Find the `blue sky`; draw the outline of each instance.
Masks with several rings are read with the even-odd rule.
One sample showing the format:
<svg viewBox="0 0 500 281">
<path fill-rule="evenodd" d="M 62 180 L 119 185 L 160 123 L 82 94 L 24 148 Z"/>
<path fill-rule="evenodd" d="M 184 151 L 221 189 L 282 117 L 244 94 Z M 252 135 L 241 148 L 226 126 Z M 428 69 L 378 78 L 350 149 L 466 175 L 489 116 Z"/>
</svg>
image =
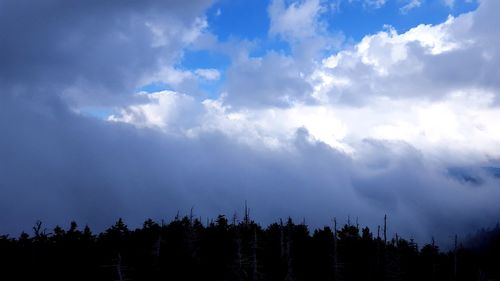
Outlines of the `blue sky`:
<svg viewBox="0 0 500 281">
<path fill-rule="evenodd" d="M 390 0 L 380 5 L 371 4 L 361 0 L 339 1 L 323 1 L 324 9 L 320 15 L 321 19 L 326 25 L 329 32 L 343 36 L 343 45 L 355 44 L 361 40 L 364 36 L 376 33 L 382 30 L 388 25 L 392 27 L 399 33 L 403 33 L 420 24 L 437 24 L 443 22 L 450 16 L 455 16 L 475 10 L 479 4 L 475 1 L 454 1 L 452 7 L 444 1 L 419 1 L 420 5 L 408 11 L 401 10 L 411 1 L 395 0 Z M 270 1 L 253 1 L 252 3 L 242 0 L 229 1 L 223 0 L 217 2 L 207 10 L 206 15 L 209 31 L 215 35 L 221 42 L 227 42 L 233 40 L 248 40 L 254 43 L 250 54 L 254 56 L 261 56 L 270 51 L 274 51 L 287 54 L 291 52 L 289 44 L 281 38 L 269 35 L 270 23 L 270 17 L 268 11 Z M 212 97 L 217 96 L 224 79 L 224 71 L 230 64 L 231 60 L 227 55 L 212 50 L 186 49 L 181 59 L 178 63 L 178 67 L 185 69 L 214 68 L 222 71 L 222 77 L 218 82 L 205 83 L 201 87 Z M 141 89 L 148 90 L 170 89 L 165 85 L 153 84 Z M 328 51 L 333 54 L 341 48 Z"/>
<path fill-rule="evenodd" d="M 478 5 L 476 1 L 455 1 L 453 7 L 447 6 L 444 1 L 421 1 L 422 5 L 402 14 L 401 9 L 410 1 L 394 0 L 389 0 L 383 5 L 378 7 L 367 4 L 363 1 L 345 1 L 325 1 L 331 10 L 326 10 L 322 16 L 328 24 L 331 31 L 344 33 L 346 37 L 358 42 L 363 36 L 380 31 L 384 25 L 390 25 L 400 32 L 404 32 L 419 24 L 436 24 L 442 22 L 450 15 L 455 16 L 476 9 Z M 254 1 L 250 3 L 243 0 L 221 0 L 213 5 L 207 12 L 210 30 L 216 34 L 220 40 L 225 41 L 232 37 L 243 38 L 252 40 L 257 39 L 268 41 L 269 17 L 267 9 L 271 1 Z M 263 48 L 273 48 L 273 45 L 267 46 Z"/>
</svg>

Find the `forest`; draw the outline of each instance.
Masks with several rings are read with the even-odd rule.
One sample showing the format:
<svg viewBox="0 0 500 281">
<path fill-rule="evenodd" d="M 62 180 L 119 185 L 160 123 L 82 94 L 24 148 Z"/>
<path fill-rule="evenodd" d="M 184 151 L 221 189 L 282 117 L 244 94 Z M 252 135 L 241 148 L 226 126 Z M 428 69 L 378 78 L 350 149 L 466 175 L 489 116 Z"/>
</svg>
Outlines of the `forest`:
<svg viewBox="0 0 500 281">
<path fill-rule="evenodd" d="M 283 281 L 322 280 L 500 280 L 500 226 L 478 231 L 463 242 L 458 242 L 455 235 L 455 246 L 443 251 L 433 242 L 423 245 L 396 235 L 389 239 L 386 228 L 387 221 L 374 232 L 367 227 L 362 228 L 356 223 L 349 222 L 342 226 L 333 221 L 331 227 L 327 226 L 310 232 L 305 222 L 296 223 L 290 219 L 274 223 L 264 228 L 250 218 L 246 210 L 241 220 L 220 215 L 214 220 L 203 222 L 191 215 L 182 217 L 178 215 L 169 223 L 146 220 L 141 228 L 130 230 L 122 219 L 101 233 L 95 235 L 89 227 L 79 228 L 76 222 L 71 222 L 68 230 L 58 226 L 49 232 L 39 220 L 34 226 L 32 235 L 23 232 L 19 237 L 0 236 L 0 280 L 228 280 L 278 280 Z"/>
</svg>

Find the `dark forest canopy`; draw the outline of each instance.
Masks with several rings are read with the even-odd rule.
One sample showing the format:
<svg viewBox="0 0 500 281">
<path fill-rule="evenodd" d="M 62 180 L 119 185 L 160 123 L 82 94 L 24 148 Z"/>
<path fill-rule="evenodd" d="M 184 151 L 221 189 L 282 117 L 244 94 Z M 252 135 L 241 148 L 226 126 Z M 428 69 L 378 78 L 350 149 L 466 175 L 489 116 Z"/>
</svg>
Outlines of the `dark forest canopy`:
<svg viewBox="0 0 500 281">
<path fill-rule="evenodd" d="M 33 228 L 33 234 L 22 233 L 19 238 L 11 238 L 7 235 L 0 236 L 0 280 L 140 280 L 308 280 L 500 280 L 500 228 L 479 231 L 464 243 L 456 243 L 452 249 L 444 251 L 433 243 L 422 245 L 398 236 L 387 238 L 384 225 L 373 232 L 369 228 L 350 223 L 340 226 L 324 227 L 311 232 L 305 223 L 295 223 L 290 219 L 272 224 L 264 228 L 252 220 L 246 214 L 242 221 L 220 215 L 215 220 L 204 223 L 193 216 L 177 217 L 169 223 L 146 220 L 141 228 L 130 230 L 122 219 L 100 234 L 93 234 L 89 227 L 79 228 L 76 222 L 72 222 L 67 230 L 58 226 L 49 232 L 40 221 Z"/>
</svg>

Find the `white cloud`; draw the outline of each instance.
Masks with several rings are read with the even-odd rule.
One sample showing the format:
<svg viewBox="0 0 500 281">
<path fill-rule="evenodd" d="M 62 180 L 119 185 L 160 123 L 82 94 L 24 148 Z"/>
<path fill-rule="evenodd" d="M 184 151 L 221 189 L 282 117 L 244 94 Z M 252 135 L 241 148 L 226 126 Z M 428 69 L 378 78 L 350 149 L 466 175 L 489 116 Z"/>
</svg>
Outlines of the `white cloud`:
<svg viewBox="0 0 500 281">
<path fill-rule="evenodd" d="M 449 57 L 462 56 L 462 52 L 484 48 L 489 49 L 490 43 L 475 44 L 479 40 L 471 31 L 475 19 L 471 13 L 456 18 L 450 17 L 443 23 L 436 25 L 420 25 L 399 35 L 391 26 L 382 31 L 365 37 L 353 47 L 324 58 L 309 72 L 302 72 L 295 55 L 287 56 L 271 52 L 262 57 L 241 57 L 229 68 L 225 85 L 225 96 L 218 100 L 206 100 L 198 118 L 202 122 L 183 130 L 191 136 L 210 131 L 217 131 L 247 143 L 275 147 L 288 147 L 298 129 L 305 128 L 312 138 L 350 155 L 357 155 L 362 139 L 373 139 L 387 141 L 403 141 L 422 151 L 427 156 L 444 161 L 450 160 L 480 162 L 492 157 L 500 157 L 500 151 L 496 148 L 500 141 L 493 122 L 499 117 L 499 110 L 495 107 L 497 91 L 486 85 L 477 84 L 477 80 L 473 79 L 458 87 L 456 81 L 446 82 L 436 69 L 445 68 L 448 75 L 463 71 L 459 68 L 449 68 L 444 64 L 436 66 L 436 60 Z M 304 8 L 305 2 L 301 4 L 291 4 L 284 13 Z M 464 62 L 487 64 L 493 63 L 480 58 L 480 62 Z M 281 1 L 272 5 L 283 5 Z M 303 13 L 310 16 L 315 13 Z"/>
<path fill-rule="evenodd" d="M 322 67 L 315 69 L 317 74 L 313 84 L 316 90 L 312 95 L 323 101 L 349 103 L 358 104 L 368 102 L 375 96 L 437 98 L 447 95 L 451 91 L 463 88 L 474 88 L 479 87 L 473 82 L 467 82 L 472 76 L 460 78 L 464 84 L 459 87 L 456 81 L 443 79 L 448 75 L 462 75 L 463 68 L 457 67 L 449 67 L 448 63 L 438 61 L 450 58 L 457 56 L 453 61 L 459 63 L 463 52 L 475 52 L 478 46 L 474 43 L 477 39 L 470 37 L 471 20 L 470 15 L 465 15 L 458 18 L 449 17 L 446 22 L 438 25 L 420 25 L 402 34 L 398 34 L 393 28 L 389 27 L 385 30 L 373 35 L 366 36 L 356 45 L 324 59 Z M 472 61 L 462 60 L 465 63 L 473 65 Z"/>
<path fill-rule="evenodd" d="M 334 49 L 339 46 L 344 39 L 342 34 L 332 34 L 327 30 L 328 23 L 320 17 L 329 9 L 325 2 L 317 0 L 296 1 L 286 2 L 282 0 L 273 0 L 268 8 L 270 23 L 269 34 L 272 36 L 277 36 L 287 42 L 290 46 L 295 59 L 303 72 L 309 71 L 316 60 L 320 58 L 322 51 Z"/>
<path fill-rule="evenodd" d="M 315 35 L 318 27 L 318 17 L 321 10 L 320 1 L 318 0 L 309 0 L 301 2 L 293 2 L 286 7 L 284 0 L 273 0 L 268 9 L 271 20 L 271 25 L 269 31 L 271 35 L 280 35 L 291 40 L 302 40 Z"/>
<path fill-rule="evenodd" d="M 184 127 L 193 126 L 194 117 L 186 118 L 186 116 L 195 116 L 199 106 L 195 101 L 193 97 L 171 91 L 161 91 L 153 93 L 138 93 L 139 97 L 145 97 L 147 101 L 124 108 L 118 113 L 110 116 L 107 120 L 114 122 L 122 122 L 132 124 L 140 128 L 151 128 L 158 129 L 164 132 L 173 133 L 183 133 Z"/>
<path fill-rule="evenodd" d="M 185 82 L 194 78 L 194 74 L 190 71 L 186 70 L 181 70 L 170 66 L 166 66 L 161 68 L 157 71 L 155 73 L 146 75 L 138 82 L 138 86 L 146 85 L 151 83 L 160 82 L 173 86 L 177 86 Z"/>
<path fill-rule="evenodd" d="M 341 6 L 342 0 L 333 0 L 335 1 L 330 1 L 329 9 L 333 14 L 337 13 L 341 11 Z"/>
<path fill-rule="evenodd" d="M 409 1 L 407 4 L 400 8 L 400 12 L 403 14 L 407 14 L 410 11 L 421 6 L 422 5 L 422 1 L 420 0 L 409 0 Z"/>
<path fill-rule="evenodd" d="M 376 9 L 380 8 L 386 4 L 387 0 L 365 0 L 364 3 L 368 6 Z"/>
<path fill-rule="evenodd" d="M 179 28 L 172 28 L 172 25 L 177 25 L 178 23 L 166 21 L 167 22 L 145 22 L 145 25 L 150 31 L 153 36 L 151 46 L 156 48 L 166 46 L 170 44 L 172 40 L 180 41 L 185 44 L 189 44 L 194 42 L 208 26 L 206 19 L 197 17 L 190 26 L 179 26 Z"/>
<path fill-rule="evenodd" d="M 452 8 L 453 8 L 455 4 L 455 0 L 443 0 L 444 3 L 447 7 Z"/>
<path fill-rule="evenodd" d="M 235 140 L 254 146 L 265 146 L 284 149 L 291 146 L 297 129 L 305 128 L 311 137 L 347 154 L 357 156 L 359 143 L 366 139 L 372 139 L 388 141 L 403 141 L 422 151 L 427 158 L 449 163 L 472 164 L 487 161 L 489 157 L 500 158 L 499 142 L 500 138 L 495 122 L 500 116 L 500 109 L 491 107 L 492 93 L 477 91 L 453 92 L 440 102 L 410 100 L 392 100 L 385 98 L 377 98 L 368 105 L 361 107 L 348 107 L 336 105 L 311 105 L 297 104 L 288 108 L 279 108 L 232 110 L 220 101 L 209 100 L 203 101 L 204 109 L 196 108 L 193 100 L 185 96 L 169 92 L 150 94 L 150 104 L 135 105 L 123 110 L 119 115 L 111 117 L 110 120 L 131 123 L 138 126 L 154 127 L 175 133 L 181 132 L 191 137 L 210 132 L 220 132 Z M 190 116 L 186 118 L 188 111 Z"/>
<path fill-rule="evenodd" d="M 430 25 L 419 25 L 405 33 L 400 36 L 401 41 L 410 42 L 417 42 L 429 52 L 434 55 L 440 54 L 444 52 L 450 51 L 460 47 L 460 44 L 467 44 L 467 42 L 463 40 L 459 43 L 454 37 L 454 35 L 451 30 L 453 28 L 455 19 L 450 15 L 447 20 L 443 23 L 434 26 Z"/>
<path fill-rule="evenodd" d="M 218 80 L 220 77 L 220 72 L 216 69 L 199 69 L 195 70 L 196 75 L 197 75 L 202 78 L 208 80 Z"/>
</svg>

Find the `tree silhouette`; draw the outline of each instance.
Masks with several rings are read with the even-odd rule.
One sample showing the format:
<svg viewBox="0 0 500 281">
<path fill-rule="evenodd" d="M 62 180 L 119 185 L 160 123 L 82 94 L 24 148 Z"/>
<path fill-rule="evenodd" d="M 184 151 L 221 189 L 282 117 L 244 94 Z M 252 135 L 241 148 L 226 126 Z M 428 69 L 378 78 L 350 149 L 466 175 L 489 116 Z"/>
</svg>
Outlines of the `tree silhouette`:
<svg viewBox="0 0 500 281">
<path fill-rule="evenodd" d="M 130 230 L 121 218 L 112 226 L 96 236 L 87 225 L 81 231 L 76 222 L 71 222 L 67 229 L 57 226 L 49 233 L 38 220 L 33 227 L 33 236 L 23 232 L 18 238 L 12 238 L 7 235 L 0 236 L 0 280 L 31 280 L 35 279 L 66 280 L 234 280 L 238 281 L 291 280 L 412 280 L 500 280 L 500 228 L 483 229 L 463 241 L 453 235 L 454 247 L 448 251 L 443 251 L 432 241 L 421 248 L 411 239 L 407 240 L 396 234 L 393 238 L 388 238 L 386 230 L 381 237 L 378 229 L 376 238 L 368 227 L 360 228 L 359 224 L 351 225 L 350 221 L 338 229 L 335 218 L 333 222 L 333 229 L 328 226 L 310 232 L 305 222 L 296 225 L 290 217 L 286 222 L 273 223 L 265 229 L 251 219 L 247 207 L 243 219 L 240 223 L 234 215 L 231 225 L 223 214 L 204 226 L 192 213 L 184 217 L 178 216 L 168 224 L 147 219 L 139 229 Z M 386 217 L 383 229 L 387 230 Z"/>
</svg>

